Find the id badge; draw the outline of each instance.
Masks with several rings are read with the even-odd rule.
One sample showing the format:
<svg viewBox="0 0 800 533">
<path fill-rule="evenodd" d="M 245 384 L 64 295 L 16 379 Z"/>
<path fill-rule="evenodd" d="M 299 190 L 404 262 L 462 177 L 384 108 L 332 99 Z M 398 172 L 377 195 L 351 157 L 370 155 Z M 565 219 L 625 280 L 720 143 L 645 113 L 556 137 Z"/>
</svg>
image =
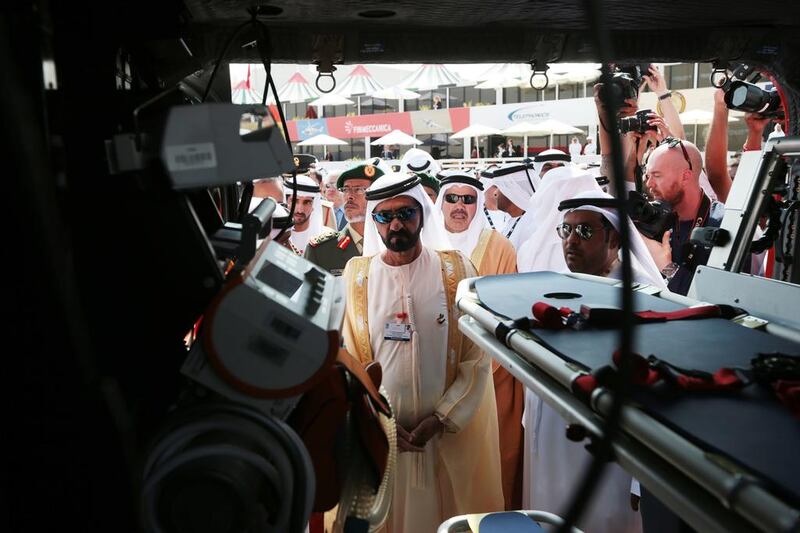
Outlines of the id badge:
<svg viewBox="0 0 800 533">
<path fill-rule="evenodd" d="M 393 322 L 391 323 L 385 323 L 384 330 L 384 340 L 405 341 L 411 341 L 411 324 L 399 323 Z"/>
</svg>

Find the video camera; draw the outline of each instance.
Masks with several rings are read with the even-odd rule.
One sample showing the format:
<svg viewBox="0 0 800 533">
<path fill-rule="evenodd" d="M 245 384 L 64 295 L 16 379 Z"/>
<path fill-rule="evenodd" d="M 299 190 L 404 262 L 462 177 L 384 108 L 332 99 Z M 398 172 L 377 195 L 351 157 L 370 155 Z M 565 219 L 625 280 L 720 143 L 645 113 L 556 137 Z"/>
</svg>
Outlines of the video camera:
<svg viewBox="0 0 800 533">
<path fill-rule="evenodd" d="M 618 130 L 620 134 L 624 134 L 630 132 L 644 133 L 650 130 L 657 130 L 656 126 L 647 124 L 651 114 L 653 114 L 652 110 L 647 109 L 637 111 L 634 115 L 620 118 L 618 125 Z"/>
<path fill-rule="evenodd" d="M 630 217 L 639 231 L 646 237 L 659 241 L 663 238 L 664 233 L 673 227 L 676 217 L 673 211 L 670 203 L 663 200 L 650 200 L 642 193 L 635 191 L 630 191 L 629 194 Z"/>
<path fill-rule="evenodd" d="M 625 100 L 638 98 L 639 90 L 643 80 L 644 76 L 648 75 L 650 64 L 631 64 L 629 65 L 615 65 L 611 83 L 608 88 L 610 96 L 616 107 L 623 107 Z"/>
<path fill-rule="evenodd" d="M 770 86 L 765 89 L 755 84 L 763 77 L 748 64 L 740 64 L 733 71 L 732 76 L 721 86 L 725 94 L 724 101 L 729 109 L 759 114 L 764 117 L 783 119 L 785 114 L 780 96 L 776 88 Z M 746 81 L 749 75 L 750 80 Z"/>
</svg>

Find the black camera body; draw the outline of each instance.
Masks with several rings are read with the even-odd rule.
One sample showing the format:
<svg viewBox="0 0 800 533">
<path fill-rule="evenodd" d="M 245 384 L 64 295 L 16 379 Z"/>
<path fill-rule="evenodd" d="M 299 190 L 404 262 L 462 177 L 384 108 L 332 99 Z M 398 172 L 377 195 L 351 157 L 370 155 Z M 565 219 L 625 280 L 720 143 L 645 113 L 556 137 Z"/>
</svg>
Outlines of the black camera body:
<svg viewBox="0 0 800 533">
<path fill-rule="evenodd" d="M 734 69 L 730 79 L 723 84 L 724 100 L 729 109 L 752 113 L 757 113 L 764 117 L 776 118 L 781 120 L 785 118 L 785 113 L 780 96 L 776 88 L 762 88 L 755 84 L 763 77 L 751 65 L 741 64 Z M 746 81 L 749 76 L 750 80 Z"/>
<path fill-rule="evenodd" d="M 616 70 L 612 76 L 612 81 L 608 88 L 612 100 L 617 108 L 624 105 L 625 100 L 638 98 L 639 90 L 643 80 L 643 76 L 648 72 L 649 65 L 643 65 L 636 64 L 632 65 L 617 66 Z"/>
<path fill-rule="evenodd" d="M 631 132 L 644 133 L 647 131 L 655 131 L 657 130 L 656 126 L 647 124 L 650 117 L 653 113 L 650 109 L 638 110 L 634 115 L 620 118 L 618 125 L 618 130 L 620 134 L 623 134 Z"/>
<path fill-rule="evenodd" d="M 671 229 L 674 225 L 676 219 L 676 215 L 673 211 L 670 203 L 663 200 L 657 200 L 649 201 L 645 195 L 636 191 L 629 191 L 630 217 L 639 231 L 645 236 L 654 240 L 661 241 L 665 232 Z"/>
</svg>

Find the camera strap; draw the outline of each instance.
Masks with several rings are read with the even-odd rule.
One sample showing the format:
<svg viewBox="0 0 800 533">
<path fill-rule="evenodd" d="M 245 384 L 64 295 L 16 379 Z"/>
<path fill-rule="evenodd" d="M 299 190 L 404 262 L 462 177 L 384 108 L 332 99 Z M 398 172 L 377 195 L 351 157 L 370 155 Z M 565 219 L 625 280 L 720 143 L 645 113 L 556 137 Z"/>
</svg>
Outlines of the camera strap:
<svg viewBox="0 0 800 533">
<path fill-rule="evenodd" d="M 686 242 L 683 245 L 685 252 L 680 263 L 682 267 L 688 267 L 694 269 L 698 244 L 691 243 L 690 238 L 692 229 L 702 227 L 707 223 L 711 208 L 711 201 L 705 192 L 701 192 L 702 196 L 700 205 L 692 227 L 688 233 Z M 678 241 L 680 241 L 680 236 L 679 232 L 680 226 L 680 221 L 676 220 L 673 230 L 673 234 L 678 236 Z"/>
</svg>

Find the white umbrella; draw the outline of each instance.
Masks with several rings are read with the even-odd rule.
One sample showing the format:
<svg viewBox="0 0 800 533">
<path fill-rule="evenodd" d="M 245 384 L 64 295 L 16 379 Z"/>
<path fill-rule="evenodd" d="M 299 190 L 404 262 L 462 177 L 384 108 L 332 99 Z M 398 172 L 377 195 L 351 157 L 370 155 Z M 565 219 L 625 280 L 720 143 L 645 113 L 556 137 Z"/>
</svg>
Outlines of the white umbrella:
<svg viewBox="0 0 800 533">
<path fill-rule="evenodd" d="M 583 134 L 585 131 L 554 119 L 549 119 L 539 123 L 533 124 L 534 129 L 528 134 L 532 136 L 541 136 L 550 135 L 550 147 L 552 147 L 553 135 L 578 134 Z"/>
<path fill-rule="evenodd" d="M 682 124 L 687 125 L 694 125 L 694 136 L 693 138 L 694 144 L 697 144 L 697 125 L 707 125 L 711 123 L 713 118 L 713 113 L 709 111 L 696 109 L 679 114 L 679 118 Z M 738 119 L 732 116 L 728 116 L 728 122 L 738 121 Z"/>
<path fill-rule="evenodd" d="M 509 127 L 502 130 L 502 133 L 508 136 L 524 136 L 524 145 L 523 152 L 524 156 L 527 156 L 528 150 L 528 136 L 533 132 L 535 135 L 537 131 L 537 126 L 526 121 L 516 123 Z"/>
<path fill-rule="evenodd" d="M 459 77 L 447 69 L 444 65 L 438 64 L 423 64 L 414 72 L 399 84 L 402 88 L 421 90 L 431 90 L 440 87 L 453 87 L 458 85 L 461 81 Z"/>
<path fill-rule="evenodd" d="M 277 92 L 281 103 L 300 103 L 315 99 L 319 96 L 302 74 L 296 71 L 289 79 L 285 85 Z M 270 100 L 274 103 L 274 98 Z"/>
<path fill-rule="evenodd" d="M 457 139 L 461 138 L 466 139 L 475 138 L 483 136 L 494 135 L 498 135 L 502 132 L 498 129 L 475 123 L 459 131 L 450 136 L 451 139 Z M 465 142 L 464 149 L 464 158 L 468 157 L 470 148 L 469 142 Z"/>
<path fill-rule="evenodd" d="M 356 102 L 338 94 L 326 94 L 310 102 L 309 105 L 318 106 L 327 106 L 348 105 L 352 105 Z"/>
<path fill-rule="evenodd" d="M 349 143 L 340 139 L 324 134 L 319 134 L 298 143 L 298 146 L 323 146 L 323 153 L 326 154 L 328 145 L 347 145 Z"/>
<path fill-rule="evenodd" d="M 372 145 L 414 145 L 421 144 L 423 142 L 412 136 L 407 134 L 400 130 L 395 130 L 370 143 Z"/>
<path fill-rule="evenodd" d="M 682 124 L 687 125 L 703 125 L 710 124 L 713 118 L 713 113 L 709 111 L 696 109 L 694 110 L 690 110 L 680 114 L 678 114 Z M 728 121 L 729 122 L 739 121 L 736 117 L 729 116 Z"/>
<path fill-rule="evenodd" d="M 450 138 L 468 138 L 491 135 L 500 135 L 502 132 L 498 129 L 476 123 L 453 134 Z"/>
</svg>

